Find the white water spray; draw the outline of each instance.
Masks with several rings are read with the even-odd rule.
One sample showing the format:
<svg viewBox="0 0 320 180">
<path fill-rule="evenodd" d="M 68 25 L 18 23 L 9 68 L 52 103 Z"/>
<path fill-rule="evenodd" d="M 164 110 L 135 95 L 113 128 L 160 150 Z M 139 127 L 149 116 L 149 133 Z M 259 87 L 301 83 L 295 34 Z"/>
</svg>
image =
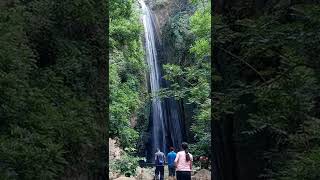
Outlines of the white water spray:
<svg viewBox="0 0 320 180">
<path fill-rule="evenodd" d="M 150 11 L 143 0 L 138 0 L 141 5 L 143 13 L 142 17 L 144 26 L 145 36 L 145 43 L 147 62 L 150 69 L 150 79 L 151 93 L 154 97 L 152 100 L 152 117 L 153 123 L 152 128 L 153 146 L 152 148 L 154 153 L 157 147 L 163 152 L 166 152 L 166 144 L 164 120 L 164 116 L 161 101 L 158 97 L 154 96 L 160 89 L 160 74 L 157 56 L 157 52 L 155 42 L 155 28 L 153 19 Z"/>
</svg>

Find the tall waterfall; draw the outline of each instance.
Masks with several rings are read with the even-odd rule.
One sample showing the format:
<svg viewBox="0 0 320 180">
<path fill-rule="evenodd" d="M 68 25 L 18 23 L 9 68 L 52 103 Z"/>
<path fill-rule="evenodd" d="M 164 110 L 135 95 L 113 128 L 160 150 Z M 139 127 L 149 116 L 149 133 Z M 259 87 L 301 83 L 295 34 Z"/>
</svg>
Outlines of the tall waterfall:
<svg viewBox="0 0 320 180">
<path fill-rule="evenodd" d="M 147 61 L 148 65 L 150 69 L 150 78 L 151 94 L 153 95 L 160 90 L 160 74 L 158 62 L 157 58 L 157 54 L 155 40 L 155 31 L 152 17 L 150 12 L 143 0 L 139 0 L 143 11 L 143 20 L 145 35 L 145 41 Z M 152 124 L 153 149 L 152 147 L 154 153 L 157 147 L 163 152 L 166 151 L 166 140 L 165 135 L 164 116 L 162 107 L 160 99 L 157 97 L 152 98 Z"/>
<path fill-rule="evenodd" d="M 149 147 L 149 158 L 154 154 L 157 148 L 166 153 L 169 146 L 173 146 L 177 149 L 180 145 L 182 140 L 182 133 L 183 129 L 181 126 L 182 122 L 181 113 L 179 110 L 179 106 L 177 102 L 173 98 L 169 98 L 162 100 L 158 97 L 154 96 L 152 100 L 152 108 L 151 112 L 152 126 L 151 130 L 152 138 L 151 147 Z M 154 95 L 160 90 L 161 84 L 166 84 L 161 77 L 161 72 L 159 66 L 156 45 L 155 23 L 151 12 L 143 0 L 139 0 L 143 13 L 142 18 L 144 27 L 145 35 L 145 43 L 146 55 L 147 63 L 149 67 L 149 75 L 151 94 Z"/>
</svg>

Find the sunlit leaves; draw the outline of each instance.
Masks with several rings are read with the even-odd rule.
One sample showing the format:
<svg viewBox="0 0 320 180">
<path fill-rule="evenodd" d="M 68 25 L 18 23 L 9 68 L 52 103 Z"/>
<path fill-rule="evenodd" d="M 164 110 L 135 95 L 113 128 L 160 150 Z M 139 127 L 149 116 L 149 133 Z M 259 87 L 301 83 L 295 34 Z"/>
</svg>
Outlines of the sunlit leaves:
<svg viewBox="0 0 320 180">
<path fill-rule="evenodd" d="M 112 137 L 117 136 L 120 140 L 121 145 L 128 153 L 133 153 L 132 150 L 134 149 L 139 136 L 138 132 L 131 126 L 131 120 L 133 115 L 142 110 L 147 97 L 146 95 L 145 78 L 146 65 L 144 59 L 144 54 L 140 36 L 143 29 L 139 21 L 138 12 L 133 1 L 129 0 L 124 2 L 120 1 L 113 1 L 111 2 L 110 35 L 110 47 L 109 76 L 110 98 L 110 124 L 109 132 Z M 130 166 L 124 165 L 120 168 L 129 168 L 130 171 L 136 171 Z"/>
<path fill-rule="evenodd" d="M 141 158 L 133 157 L 131 156 L 126 153 L 124 153 L 123 155 L 122 153 L 121 159 L 117 159 L 116 161 L 111 161 L 109 164 L 111 170 L 112 168 L 113 172 L 118 172 L 126 175 L 127 176 L 132 176 L 136 175 L 136 169 L 139 165 L 138 162 L 140 159 Z M 131 152 L 132 150 L 127 148 L 126 151 L 127 151 Z"/>
<path fill-rule="evenodd" d="M 211 55 L 210 51 L 211 53 L 210 49 L 210 45 L 209 40 L 205 39 L 201 39 L 195 42 L 195 43 L 190 50 L 190 51 L 196 55 L 197 59 L 200 59 Z"/>
<path fill-rule="evenodd" d="M 198 9 L 195 13 L 190 19 L 191 31 L 198 37 L 205 37 L 209 38 L 211 34 L 211 20 L 210 7 L 209 5 L 204 9 Z"/>
<path fill-rule="evenodd" d="M 110 18 L 111 20 L 115 18 L 124 18 L 124 19 L 128 18 L 132 15 L 133 11 L 133 7 L 132 6 L 133 0 L 113 0 L 109 2 L 109 6 Z"/>
<path fill-rule="evenodd" d="M 173 64 L 165 64 L 163 67 L 166 73 L 166 75 L 164 77 L 165 79 L 173 81 L 175 76 L 179 76 L 183 75 L 184 72 L 183 71 L 180 66 Z"/>
<path fill-rule="evenodd" d="M 139 39 L 139 36 L 142 29 L 141 30 L 141 25 L 137 23 L 132 23 L 133 20 L 134 22 L 134 18 L 131 18 L 127 19 L 116 19 L 111 21 L 109 29 L 110 37 L 115 40 L 122 44 L 126 44 L 131 41 L 137 39 Z"/>
</svg>

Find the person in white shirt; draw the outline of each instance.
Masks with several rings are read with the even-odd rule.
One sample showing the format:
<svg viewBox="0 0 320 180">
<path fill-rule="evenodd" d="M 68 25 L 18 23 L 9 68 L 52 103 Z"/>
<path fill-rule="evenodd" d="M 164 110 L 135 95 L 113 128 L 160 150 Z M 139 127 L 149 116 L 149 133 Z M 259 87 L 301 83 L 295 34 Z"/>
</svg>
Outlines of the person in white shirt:
<svg viewBox="0 0 320 180">
<path fill-rule="evenodd" d="M 188 152 L 188 144 L 185 142 L 183 142 L 181 146 L 182 150 L 178 152 L 175 159 L 176 173 L 177 180 L 191 180 L 191 175 L 193 158 L 191 154 L 191 153 Z"/>
</svg>

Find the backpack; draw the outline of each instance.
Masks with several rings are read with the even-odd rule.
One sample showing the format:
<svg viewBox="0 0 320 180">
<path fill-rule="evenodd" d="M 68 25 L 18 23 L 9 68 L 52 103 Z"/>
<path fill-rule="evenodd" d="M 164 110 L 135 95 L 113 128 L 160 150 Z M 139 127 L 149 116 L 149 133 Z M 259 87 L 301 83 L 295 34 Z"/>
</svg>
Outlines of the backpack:
<svg viewBox="0 0 320 180">
<path fill-rule="evenodd" d="M 157 165 L 163 165 L 164 164 L 163 155 L 162 154 L 158 154 L 157 157 Z"/>
</svg>

